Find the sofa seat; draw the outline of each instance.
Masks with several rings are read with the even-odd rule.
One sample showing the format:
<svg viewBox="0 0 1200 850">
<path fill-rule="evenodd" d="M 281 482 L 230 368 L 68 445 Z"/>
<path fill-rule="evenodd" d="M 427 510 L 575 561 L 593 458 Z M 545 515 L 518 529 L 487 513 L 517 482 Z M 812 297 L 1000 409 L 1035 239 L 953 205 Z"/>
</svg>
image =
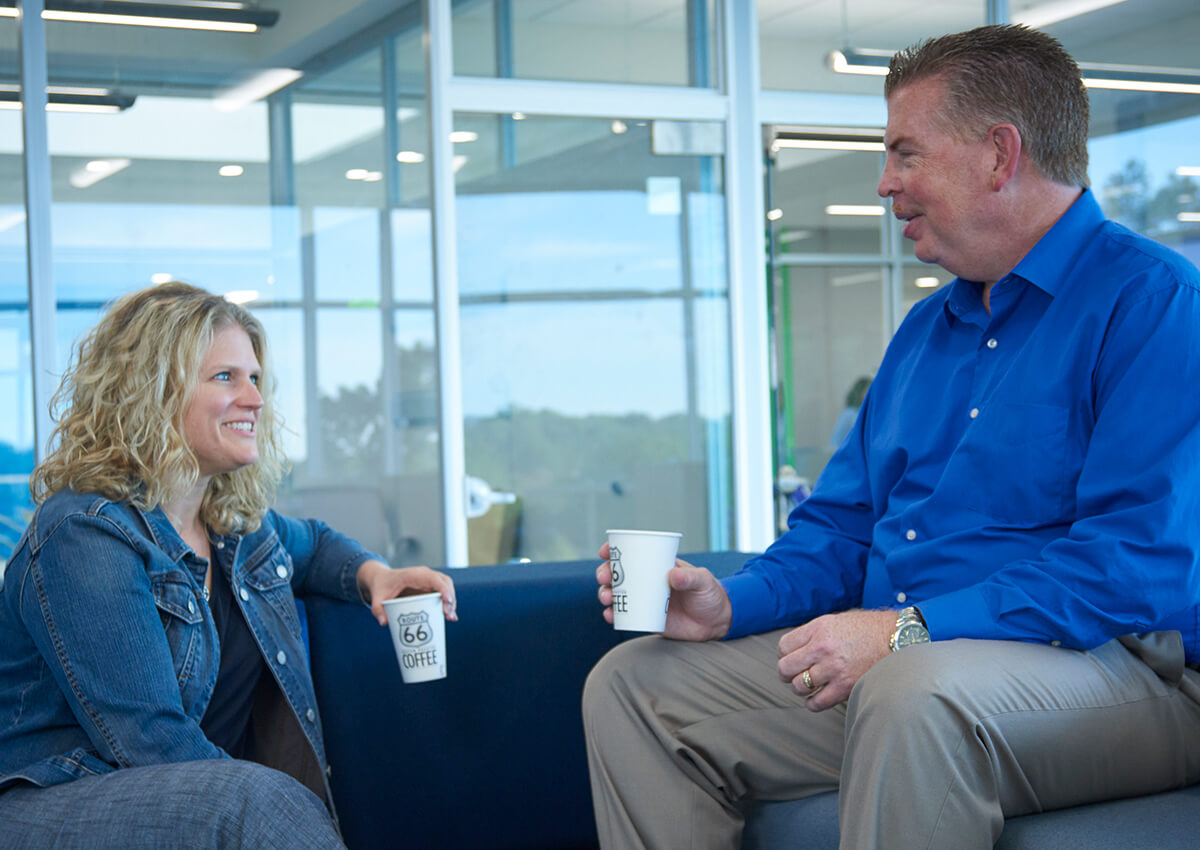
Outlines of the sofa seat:
<svg viewBox="0 0 1200 850">
<path fill-rule="evenodd" d="M 454 571 L 461 620 L 447 626 L 447 679 L 404 686 L 388 633 L 359 605 L 310 596 L 307 614 L 313 676 L 322 717 L 335 802 L 350 850 L 397 848 L 484 850 L 570 850 L 596 847 L 580 709 L 583 684 L 593 664 L 615 644 L 635 635 L 616 632 L 601 618 L 594 576 L 597 558 L 581 561 L 477 567 Z M 1200 786 L 1163 794 L 1011 819 L 996 846 L 1002 850 L 1112 850 L 1200 848 Z M 837 794 L 829 793 L 798 801 L 748 804 L 744 850 L 803 847 L 812 850 L 837 847 Z M 748 555 L 726 552 L 683 556 L 721 576 L 733 573 Z"/>
</svg>

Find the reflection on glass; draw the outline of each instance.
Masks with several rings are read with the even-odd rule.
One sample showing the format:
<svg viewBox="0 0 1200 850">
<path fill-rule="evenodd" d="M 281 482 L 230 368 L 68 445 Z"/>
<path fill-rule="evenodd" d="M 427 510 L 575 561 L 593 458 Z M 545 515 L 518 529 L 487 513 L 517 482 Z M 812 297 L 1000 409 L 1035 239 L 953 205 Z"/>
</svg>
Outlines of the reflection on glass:
<svg viewBox="0 0 1200 850">
<path fill-rule="evenodd" d="M 985 0 L 942 0 L 936 4 L 921 0 L 846 0 L 797 4 L 794 0 L 757 0 L 761 85 L 765 89 L 882 96 L 882 77 L 834 73 L 829 67 L 827 58 L 830 51 L 846 47 L 897 50 L 936 34 L 965 30 L 985 23 Z"/>
<path fill-rule="evenodd" d="M 729 361 L 727 285 L 723 252 L 724 230 L 721 159 L 706 155 L 654 155 L 647 123 L 609 119 L 530 118 L 519 122 L 509 148 L 499 132 L 481 138 L 480 166 L 459 169 L 457 209 L 468 473 L 518 497 L 514 505 L 496 506 L 470 526 L 471 559 L 481 563 L 516 557 L 551 560 L 589 556 L 606 526 L 662 527 L 683 532 L 686 547 L 724 546 L 731 528 L 728 494 Z M 493 126 L 497 116 L 457 115 L 455 130 Z"/>
<path fill-rule="evenodd" d="M 880 254 L 883 243 L 883 229 L 890 211 L 888 203 L 879 197 L 876 190 L 883 165 L 883 155 L 877 152 L 861 151 L 808 150 L 784 148 L 773 152 L 771 174 L 771 206 L 776 212 L 770 216 L 778 253 L 853 253 Z"/>
<path fill-rule="evenodd" d="M 513 3 L 506 0 L 486 0 L 482 2 L 454 4 L 452 29 L 455 74 L 469 76 L 715 87 L 718 5 L 714 0 L 667 0 L 653 4 L 632 0 L 583 0 L 557 4 Z"/>
<path fill-rule="evenodd" d="M 777 439 L 778 466 L 788 465 L 810 484 L 814 483 L 834 449 L 834 431 L 847 405 L 847 396 L 860 378 L 874 375 L 886 344 L 887 328 L 884 310 L 886 278 L 882 267 L 790 266 L 778 268 L 775 283 L 774 333 L 779 361 L 780 433 Z"/>
</svg>

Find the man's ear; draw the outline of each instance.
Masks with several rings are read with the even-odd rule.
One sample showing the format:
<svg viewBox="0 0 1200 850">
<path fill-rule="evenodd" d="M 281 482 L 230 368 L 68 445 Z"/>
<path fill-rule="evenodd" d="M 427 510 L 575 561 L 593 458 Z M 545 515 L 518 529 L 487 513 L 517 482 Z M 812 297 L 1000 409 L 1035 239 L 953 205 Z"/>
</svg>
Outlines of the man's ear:
<svg viewBox="0 0 1200 850">
<path fill-rule="evenodd" d="M 990 147 L 990 152 L 993 157 L 991 177 L 993 191 L 999 191 L 1012 179 L 1016 172 L 1021 154 L 1022 140 L 1018 130 L 1012 123 L 1000 123 L 992 126 L 987 132 L 987 141 Z"/>
</svg>

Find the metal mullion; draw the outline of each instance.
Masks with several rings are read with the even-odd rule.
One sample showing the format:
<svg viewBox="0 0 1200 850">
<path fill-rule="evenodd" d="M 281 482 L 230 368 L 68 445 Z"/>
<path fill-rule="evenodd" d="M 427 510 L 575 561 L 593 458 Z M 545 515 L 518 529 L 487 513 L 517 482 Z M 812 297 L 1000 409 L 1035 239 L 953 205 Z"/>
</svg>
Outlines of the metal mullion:
<svg viewBox="0 0 1200 850">
<path fill-rule="evenodd" d="M 431 170 L 431 203 L 439 384 L 440 439 L 442 468 L 446 566 L 467 567 L 469 558 L 466 506 L 465 430 L 463 418 L 461 333 L 459 307 L 453 152 L 449 136 L 453 125 L 453 108 L 449 92 L 452 69 L 451 0 L 421 0 L 425 28 L 428 115 Z"/>
<path fill-rule="evenodd" d="M 735 544 L 742 551 L 762 551 L 775 538 L 771 438 L 771 415 L 766 260 L 762 225 L 764 201 L 761 124 L 758 112 L 759 77 L 757 12 L 754 3 L 727 2 L 724 9 L 725 21 L 723 48 L 729 113 L 726 123 L 726 190 L 729 272 L 730 337 Z"/>
<path fill-rule="evenodd" d="M 27 279 L 30 326 L 32 387 L 33 391 L 35 463 L 40 463 L 48 451 L 53 425 L 50 404 L 57 382 L 55 326 L 56 310 L 52 247 L 52 188 L 46 112 L 48 74 L 42 0 L 17 0 L 18 41 L 24 157 L 24 195 L 26 219 Z"/>
</svg>

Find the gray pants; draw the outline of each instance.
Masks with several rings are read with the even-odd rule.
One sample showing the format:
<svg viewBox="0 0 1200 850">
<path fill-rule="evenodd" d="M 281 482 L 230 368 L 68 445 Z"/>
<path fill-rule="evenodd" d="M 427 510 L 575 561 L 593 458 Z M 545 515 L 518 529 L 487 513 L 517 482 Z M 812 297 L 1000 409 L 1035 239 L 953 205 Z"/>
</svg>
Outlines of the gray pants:
<svg viewBox="0 0 1200 850">
<path fill-rule="evenodd" d="M 286 774 L 248 761 L 208 760 L 123 769 L 46 788 L 21 785 L 0 793 L 0 849 L 53 848 L 57 850 L 92 850 L 106 848 L 169 850 L 173 848 L 244 848 L 248 850 L 326 850 L 343 847 L 329 815 L 318 797 Z"/>
<path fill-rule="evenodd" d="M 743 821 L 738 801 L 795 799 L 825 791 L 839 790 L 841 847 L 850 850 L 936 848 L 963 850 L 992 848 L 1005 817 L 1175 788 L 1200 781 L 1200 674 L 1186 667 L 1178 632 L 1121 639 L 1086 653 L 1017 642 L 957 640 L 910 647 L 881 660 L 856 684 L 848 703 L 820 713 L 811 713 L 777 674 L 777 642 L 783 630 L 726 642 L 688 643 L 650 636 L 621 644 L 600 661 L 587 680 L 583 707 L 594 807 L 603 848 L 738 848 Z"/>
</svg>

